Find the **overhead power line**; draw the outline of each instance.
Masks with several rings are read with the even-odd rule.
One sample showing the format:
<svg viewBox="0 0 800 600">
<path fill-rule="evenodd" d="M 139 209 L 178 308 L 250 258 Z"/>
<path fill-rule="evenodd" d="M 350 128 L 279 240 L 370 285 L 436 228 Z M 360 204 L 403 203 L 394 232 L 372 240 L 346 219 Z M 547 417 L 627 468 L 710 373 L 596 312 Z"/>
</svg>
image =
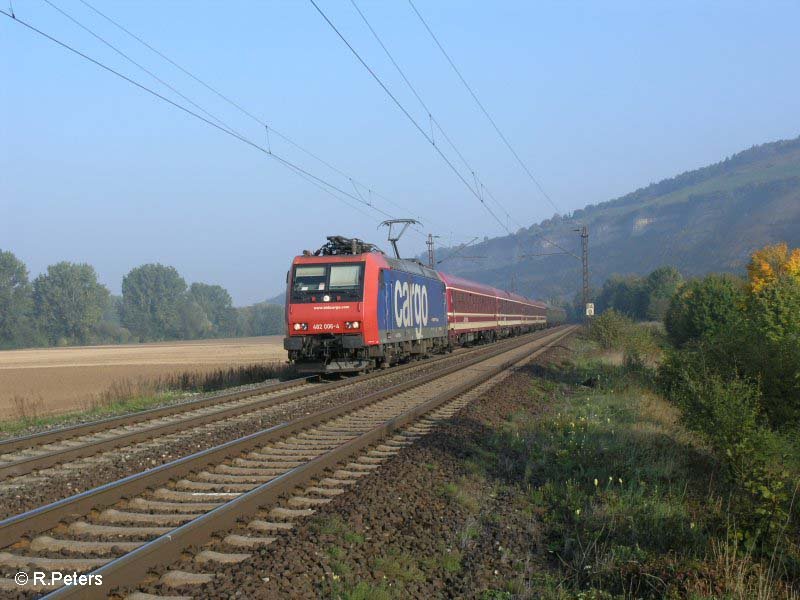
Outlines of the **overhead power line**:
<svg viewBox="0 0 800 600">
<path fill-rule="evenodd" d="M 48 5 L 72 22 L 131 63 L 177 95 L 192 106 L 200 111 L 205 115 L 230 131 L 235 131 L 232 127 L 206 110 L 201 106 L 186 96 L 170 84 L 145 67 L 115 46 L 76 19 L 71 15 L 49 0 L 42 0 Z"/>
<path fill-rule="evenodd" d="M 540 183 L 520 157 L 477 96 L 465 79 L 430 27 L 414 4 L 412 0 L 408 0 L 413 10 L 428 32 L 443 55 L 487 119 L 516 160 L 544 197 L 557 212 L 561 212 L 559 208 L 548 194 Z"/>
<path fill-rule="evenodd" d="M 352 5 L 358 13 L 401 77 L 417 99 L 427 114 L 432 125 L 435 125 L 444 138 L 468 170 L 476 180 L 476 187 L 478 190 L 485 189 L 498 207 L 506 216 L 510 222 L 513 220 L 508 212 L 502 204 L 495 198 L 484 184 L 479 181 L 476 171 L 470 164 L 459 149 L 444 130 L 442 126 L 436 118 L 417 90 L 412 84 L 402 69 L 358 5 L 355 0 L 351 0 Z"/>
<path fill-rule="evenodd" d="M 377 83 L 419 132 L 431 145 L 472 194 L 476 197 L 500 226 L 511 236 L 511 231 L 497 216 L 491 208 L 480 195 L 479 190 L 474 189 L 452 162 L 442 151 L 436 143 L 432 135 L 428 134 L 425 130 L 393 93 L 344 36 L 314 0 L 309 0 L 320 15 Z"/>
<path fill-rule="evenodd" d="M 116 20 L 100 10 L 86 0 L 79 0 L 82 4 L 173 66 L 244 115 L 265 129 L 268 149 L 271 153 L 270 136 L 274 135 L 279 138 L 347 180 L 352 185 L 363 204 L 373 208 L 373 197 L 380 199 L 406 214 L 410 212 L 408 208 L 382 194 L 300 144 L 237 102 L 159 50 Z M 437 223 L 431 219 L 417 216 L 418 220 L 436 225 L 444 230 L 450 231 L 448 227 Z M 413 231 L 424 238 L 423 232 L 419 227 L 413 226 Z M 363 191 L 368 196 L 365 200 Z M 387 217 L 388 213 L 380 212 Z"/>
<path fill-rule="evenodd" d="M 407 212 L 408 208 L 397 203 L 378 192 L 298 143 L 263 119 L 259 117 L 206 81 L 199 77 L 136 34 L 114 19 L 98 9 L 86 0 L 79 0 L 82 4 L 141 44 L 205 88 L 265 129 L 268 135 L 273 134 L 334 172 L 366 191 L 369 197 L 374 196 L 403 211 Z M 370 205 L 372 201 L 364 200 L 365 204 Z"/>
<path fill-rule="evenodd" d="M 243 136 L 190 109 L 99 61 L 81 51 L 45 32 L 15 15 L 0 9 L 0 13 L 11 19 L 15 22 L 40 36 L 45 38 L 72 53 L 93 64 L 103 70 L 116 76 L 124 81 L 204 123 L 209 126 L 220 131 L 261 152 L 297 174 L 301 175 L 304 179 L 312 181 L 328 189 L 329 193 L 347 205 L 351 206 L 348 202 L 337 196 L 334 192 L 361 203 L 359 198 L 279 155 Z M 389 214 L 373 206 L 369 207 L 384 215 L 391 217 Z"/>
</svg>

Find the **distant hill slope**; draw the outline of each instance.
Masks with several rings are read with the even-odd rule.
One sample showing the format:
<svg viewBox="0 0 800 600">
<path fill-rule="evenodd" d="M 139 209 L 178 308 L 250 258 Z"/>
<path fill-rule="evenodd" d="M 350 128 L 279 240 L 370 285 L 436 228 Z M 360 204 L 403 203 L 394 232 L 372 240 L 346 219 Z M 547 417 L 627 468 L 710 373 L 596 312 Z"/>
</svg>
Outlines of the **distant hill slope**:
<svg viewBox="0 0 800 600">
<path fill-rule="evenodd" d="M 273 297 L 265 299 L 266 304 L 276 304 L 281 306 L 285 305 L 285 292 L 281 292 Z"/>
<path fill-rule="evenodd" d="M 440 269 L 501 287 L 515 286 L 520 292 L 542 298 L 575 296 L 580 275 L 578 261 L 566 256 L 523 257 L 527 255 L 560 251 L 542 240 L 543 236 L 580 255 L 580 238 L 571 230 L 585 224 L 589 226 L 591 284 L 599 287 L 611 274 L 644 274 L 661 265 L 675 265 L 686 276 L 698 275 L 711 271 L 742 271 L 752 249 L 781 240 L 800 247 L 800 137 L 753 147 L 715 164 L 653 184 L 617 199 L 584 208 L 566 217 L 555 217 L 509 236 L 491 239 L 471 247 L 462 254 L 487 257 L 482 260 L 470 260 L 453 257 L 442 264 Z M 451 250 L 441 248 L 438 258 L 444 258 Z"/>
</svg>

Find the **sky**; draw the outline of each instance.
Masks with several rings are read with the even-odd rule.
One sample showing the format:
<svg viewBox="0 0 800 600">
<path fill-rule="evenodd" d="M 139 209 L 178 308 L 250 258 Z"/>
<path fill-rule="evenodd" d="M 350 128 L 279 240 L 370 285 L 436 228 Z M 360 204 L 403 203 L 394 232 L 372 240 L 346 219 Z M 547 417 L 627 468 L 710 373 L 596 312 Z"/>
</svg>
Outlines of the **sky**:
<svg viewBox="0 0 800 600">
<path fill-rule="evenodd" d="M 720 160 L 751 145 L 798 136 L 800 2 L 485 2 L 414 0 L 417 8 L 506 138 L 556 207 L 552 206 L 512 155 L 444 57 L 406 0 L 317 0 L 319 6 L 407 112 L 406 116 L 308 1 L 86 1 L 255 117 L 251 118 L 110 23 L 79 0 L 49 1 L 160 78 L 161 83 L 41 0 L 0 0 L 0 8 L 24 21 L 201 116 L 236 132 L 233 136 L 165 102 L 0 14 L 0 249 L 12 251 L 28 265 L 32 278 L 61 260 L 91 263 L 112 293 L 120 293 L 122 277 L 135 266 L 153 261 L 175 266 L 187 281 L 223 284 L 240 306 L 279 294 L 292 256 L 323 245 L 326 235 L 355 236 L 387 247 L 385 230 L 377 227 L 386 216 L 418 218 L 423 224 L 399 242 L 405 256 L 424 251 L 424 233 L 440 235 L 441 244 L 492 236 L 622 195 L 647 184 Z M 473 193 L 475 178 L 435 127 L 431 145 L 431 118 L 395 69 L 354 7 L 360 8 L 432 114 L 496 202 L 483 193 L 499 224 Z M 309 182 L 281 161 L 288 161 L 325 182 Z M 262 122 L 325 162 L 321 162 L 265 129 Z M 454 174 L 437 147 L 461 174 Z"/>
</svg>

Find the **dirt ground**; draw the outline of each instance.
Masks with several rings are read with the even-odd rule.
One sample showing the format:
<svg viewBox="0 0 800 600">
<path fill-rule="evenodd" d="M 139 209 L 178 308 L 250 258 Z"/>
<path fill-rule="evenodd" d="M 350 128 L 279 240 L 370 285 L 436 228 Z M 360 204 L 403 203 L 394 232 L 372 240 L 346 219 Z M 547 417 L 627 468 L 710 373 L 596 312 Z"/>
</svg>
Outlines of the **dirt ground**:
<svg viewBox="0 0 800 600">
<path fill-rule="evenodd" d="M 145 344 L 15 350 L 0 352 L 0 418 L 14 418 L 15 397 L 22 397 L 37 403 L 37 410 L 44 414 L 51 414 L 84 408 L 93 395 L 104 390 L 113 383 L 120 380 L 146 378 L 186 371 L 212 371 L 220 368 L 266 362 L 283 362 L 287 357 L 282 345 L 282 335 L 246 338 L 169 342 Z"/>
</svg>

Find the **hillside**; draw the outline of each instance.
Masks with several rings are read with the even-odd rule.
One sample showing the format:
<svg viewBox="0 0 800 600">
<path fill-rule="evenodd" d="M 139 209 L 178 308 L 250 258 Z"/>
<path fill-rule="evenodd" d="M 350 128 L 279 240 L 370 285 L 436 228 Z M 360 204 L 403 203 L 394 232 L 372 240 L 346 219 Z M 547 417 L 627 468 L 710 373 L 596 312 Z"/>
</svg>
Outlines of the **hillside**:
<svg viewBox="0 0 800 600">
<path fill-rule="evenodd" d="M 589 226 L 591 284 L 597 287 L 612 274 L 644 274 L 661 265 L 675 265 L 686 276 L 699 275 L 711 271 L 741 271 L 752 249 L 781 240 L 800 247 L 800 142 L 799 138 L 752 147 L 715 164 L 655 183 L 619 198 L 596 205 L 590 205 L 567 216 L 550 219 L 508 236 L 487 240 L 470 248 L 464 255 L 486 257 L 480 260 L 452 258 L 440 265 L 443 270 L 502 287 L 514 286 L 523 293 L 542 298 L 561 297 L 572 299 L 578 287 L 581 266 L 574 258 L 566 256 L 523 256 L 560 251 L 542 240 L 543 236 L 579 255 L 580 239 L 573 229 L 585 224 Z M 439 249 L 439 258 L 447 257 L 449 249 Z"/>
</svg>

